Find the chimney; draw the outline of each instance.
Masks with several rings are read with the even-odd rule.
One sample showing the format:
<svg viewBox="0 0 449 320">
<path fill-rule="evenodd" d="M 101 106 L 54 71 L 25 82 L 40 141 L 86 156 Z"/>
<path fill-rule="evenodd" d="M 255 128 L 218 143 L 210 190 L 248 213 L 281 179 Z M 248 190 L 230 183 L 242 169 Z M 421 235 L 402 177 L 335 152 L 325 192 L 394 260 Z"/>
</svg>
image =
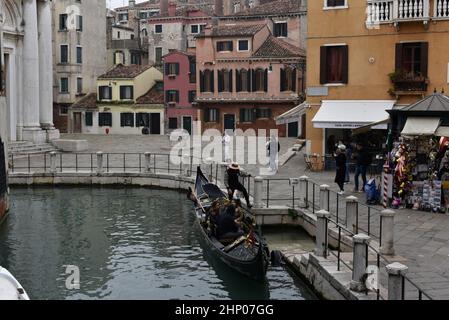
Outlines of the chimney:
<svg viewBox="0 0 449 320">
<path fill-rule="evenodd" d="M 171 18 L 172 17 L 176 16 L 176 8 L 177 6 L 175 2 L 170 2 L 168 6 L 168 14 Z"/>
<path fill-rule="evenodd" d="M 134 0 L 129 0 L 129 9 L 133 9 L 135 7 L 136 1 Z"/>
<path fill-rule="evenodd" d="M 218 16 L 223 16 L 223 0 L 215 0 L 214 11 L 215 15 Z"/>
<path fill-rule="evenodd" d="M 160 15 L 168 15 L 168 0 L 160 0 Z"/>
</svg>

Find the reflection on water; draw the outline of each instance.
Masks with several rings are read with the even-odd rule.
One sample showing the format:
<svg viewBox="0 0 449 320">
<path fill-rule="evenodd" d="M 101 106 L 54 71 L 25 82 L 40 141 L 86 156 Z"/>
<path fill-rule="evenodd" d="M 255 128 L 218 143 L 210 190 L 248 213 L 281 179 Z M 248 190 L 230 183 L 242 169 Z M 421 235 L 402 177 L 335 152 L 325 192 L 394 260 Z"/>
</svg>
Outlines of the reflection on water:
<svg viewBox="0 0 449 320">
<path fill-rule="evenodd" d="M 204 253 L 198 242 L 198 231 L 195 226 L 190 204 L 183 195 L 173 191 L 132 188 L 18 188 L 11 191 L 12 206 L 9 218 L 0 228 L 0 264 L 10 270 L 25 288 L 32 299 L 269 299 L 314 299 L 313 295 L 300 283 L 294 284 L 295 280 L 284 268 L 269 268 L 267 283 L 258 283 L 239 275 Z M 65 268 L 68 264 L 78 266 L 80 270 L 80 290 L 68 290 L 65 286 Z"/>
</svg>

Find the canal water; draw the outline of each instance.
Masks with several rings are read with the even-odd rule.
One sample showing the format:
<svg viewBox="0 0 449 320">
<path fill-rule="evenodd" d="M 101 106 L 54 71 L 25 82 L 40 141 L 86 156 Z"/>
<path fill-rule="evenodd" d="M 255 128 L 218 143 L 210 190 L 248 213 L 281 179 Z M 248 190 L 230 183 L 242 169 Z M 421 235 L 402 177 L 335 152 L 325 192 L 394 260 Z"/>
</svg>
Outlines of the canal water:
<svg viewBox="0 0 449 320">
<path fill-rule="evenodd" d="M 32 299 L 312 299 L 316 298 L 304 284 L 283 267 L 270 267 L 267 276 L 267 282 L 261 284 L 241 276 L 204 254 L 199 242 L 191 205 L 184 194 L 173 191 L 141 188 L 62 188 L 41 187 L 37 188 L 11 188 L 11 209 L 9 217 L 0 228 L 0 265 L 10 270 L 24 287 Z M 77 266 L 80 271 L 80 289 L 67 289 L 66 280 L 69 276 L 67 266 Z"/>
</svg>

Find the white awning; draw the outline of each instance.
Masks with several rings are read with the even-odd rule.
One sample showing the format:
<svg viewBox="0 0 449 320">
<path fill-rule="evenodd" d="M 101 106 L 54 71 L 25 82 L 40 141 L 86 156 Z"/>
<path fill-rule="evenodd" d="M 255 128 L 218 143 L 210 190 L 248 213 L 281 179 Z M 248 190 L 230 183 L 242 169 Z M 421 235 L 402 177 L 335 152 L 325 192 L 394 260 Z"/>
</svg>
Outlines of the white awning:
<svg viewBox="0 0 449 320">
<path fill-rule="evenodd" d="M 449 137 L 449 127 L 445 126 L 441 126 L 436 130 L 435 135 L 441 137 Z"/>
<path fill-rule="evenodd" d="M 277 126 L 278 125 L 280 125 L 300 121 L 300 117 L 307 112 L 307 105 L 305 102 L 291 109 L 286 112 L 275 118 Z"/>
<path fill-rule="evenodd" d="M 400 135 L 411 136 L 417 136 L 434 135 L 440 123 L 440 118 L 428 117 L 408 117 L 405 125 Z"/>
<path fill-rule="evenodd" d="M 393 100 L 323 100 L 320 108 L 312 121 L 315 128 L 330 128 L 353 129 L 374 123 L 379 123 L 389 118 L 389 114 L 385 111 L 392 109 L 395 103 Z M 373 127 L 373 129 L 387 129 L 387 123 L 385 122 Z"/>
</svg>

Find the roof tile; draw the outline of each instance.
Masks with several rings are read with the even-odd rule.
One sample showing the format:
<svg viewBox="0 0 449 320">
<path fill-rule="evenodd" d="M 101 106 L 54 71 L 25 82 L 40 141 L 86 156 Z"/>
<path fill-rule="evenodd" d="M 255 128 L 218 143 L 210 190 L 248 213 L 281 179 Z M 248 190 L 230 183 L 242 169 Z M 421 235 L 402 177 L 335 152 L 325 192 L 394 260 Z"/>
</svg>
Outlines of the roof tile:
<svg viewBox="0 0 449 320">
<path fill-rule="evenodd" d="M 151 68 L 153 66 L 151 65 L 132 65 L 126 66 L 122 64 L 119 64 L 113 68 L 106 73 L 98 77 L 98 79 L 131 79 L 136 77 L 145 71 Z"/>
<path fill-rule="evenodd" d="M 266 40 L 260 47 L 253 55 L 253 57 L 273 57 L 277 58 L 277 57 L 281 58 L 294 57 L 305 57 L 306 53 L 301 49 L 287 42 L 270 35 Z"/>
</svg>

